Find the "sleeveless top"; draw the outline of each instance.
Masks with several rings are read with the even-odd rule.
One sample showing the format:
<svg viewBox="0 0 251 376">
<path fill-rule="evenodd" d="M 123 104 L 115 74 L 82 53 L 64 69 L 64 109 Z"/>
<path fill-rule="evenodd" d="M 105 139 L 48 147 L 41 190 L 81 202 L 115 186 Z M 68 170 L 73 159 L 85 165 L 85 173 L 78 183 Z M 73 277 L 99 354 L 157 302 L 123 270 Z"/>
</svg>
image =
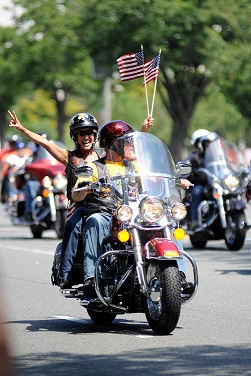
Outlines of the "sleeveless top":
<svg viewBox="0 0 251 376">
<path fill-rule="evenodd" d="M 78 167 L 85 165 L 85 161 L 81 154 L 79 149 L 75 149 L 77 150 L 69 151 L 68 154 L 68 164 L 65 170 L 65 171 L 67 178 L 67 197 L 70 203 L 73 201 L 71 195 L 72 188 L 74 187 L 77 180 L 77 178 L 74 173 L 74 170 Z M 93 150 L 97 153 L 99 159 L 100 158 L 103 157 L 105 153 L 103 149 L 97 149 L 99 148 Z"/>
</svg>

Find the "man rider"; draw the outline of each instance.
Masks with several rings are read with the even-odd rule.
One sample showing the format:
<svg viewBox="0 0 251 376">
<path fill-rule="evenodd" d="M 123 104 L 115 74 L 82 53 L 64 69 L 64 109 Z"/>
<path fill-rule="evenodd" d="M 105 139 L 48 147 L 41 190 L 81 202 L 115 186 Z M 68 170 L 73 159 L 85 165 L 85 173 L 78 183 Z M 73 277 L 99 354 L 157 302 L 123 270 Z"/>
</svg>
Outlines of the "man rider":
<svg viewBox="0 0 251 376">
<path fill-rule="evenodd" d="M 198 219 L 197 208 L 203 197 L 203 192 L 205 185 L 207 181 L 205 174 L 198 171 L 199 168 L 204 168 L 204 152 L 202 146 L 199 141 L 200 141 L 201 137 L 207 136 L 210 132 L 205 129 L 198 129 L 192 134 L 191 138 L 191 142 L 194 146 L 194 150 L 189 154 L 185 161 L 185 162 L 190 164 L 192 168 L 192 172 L 188 179 L 195 185 L 190 187 L 189 190 L 191 194 L 191 202 L 190 207 L 191 211 L 190 214 L 190 218 L 191 222 L 189 224 L 189 229 L 194 230 L 198 225 Z"/>
</svg>

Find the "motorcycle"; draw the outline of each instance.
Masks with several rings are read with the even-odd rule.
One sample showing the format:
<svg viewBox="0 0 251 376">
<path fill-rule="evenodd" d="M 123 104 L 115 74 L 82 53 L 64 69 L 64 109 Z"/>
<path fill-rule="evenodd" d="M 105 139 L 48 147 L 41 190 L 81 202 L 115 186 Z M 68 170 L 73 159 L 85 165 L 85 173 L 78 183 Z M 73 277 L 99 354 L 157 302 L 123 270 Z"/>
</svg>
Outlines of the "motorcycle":
<svg viewBox="0 0 251 376">
<path fill-rule="evenodd" d="M 207 184 L 204 189 L 203 196 L 203 200 L 199 205 L 197 209 L 198 215 L 198 225 L 192 230 L 188 227 L 186 231 L 194 248 L 205 248 L 208 241 L 224 239 L 225 243 L 229 250 L 236 251 L 240 250 L 244 244 L 246 233 L 250 226 L 247 224 L 245 212 L 246 202 L 244 198 L 245 191 L 248 180 L 248 171 L 245 167 L 240 152 L 235 144 L 218 136 L 206 146 L 204 155 L 205 167 L 197 170 L 203 173 L 207 176 Z M 189 224 L 190 210 L 190 200 L 189 197 L 184 200 L 188 213 L 186 220 Z M 203 136 L 201 141 L 203 144 Z"/>
<path fill-rule="evenodd" d="M 179 176 L 186 176 L 191 170 L 190 165 L 179 163 L 175 166 L 171 154 L 164 144 L 155 136 L 141 132 L 135 132 L 130 135 L 133 146 L 134 162 L 124 160 L 124 165 L 133 164 L 138 167 L 134 171 L 113 177 L 105 176 L 88 186 L 101 196 L 116 197 L 118 202 L 117 210 L 112 217 L 112 222 L 110 235 L 103 246 L 104 252 L 96 261 L 94 282 L 97 298 L 87 300 L 83 295 L 82 289 L 83 277 L 83 250 L 80 242 L 71 272 L 74 283 L 73 288 L 60 290 L 64 296 L 79 299 L 93 321 L 100 324 L 106 324 L 112 322 L 118 314 L 143 312 L 152 330 L 157 334 L 163 335 L 170 334 L 175 328 L 179 320 L 182 304 L 190 301 L 196 295 L 198 284 L 198 273 L 197 266 L 191 255 L 184 251 L 179 242 L 184 237 L 184 231 L 180 226 L 180 222 L 186 214 L 186 206 L 181 202 Z M 194 288 L 190 295 L 183 293 L 182 284 L 182 277 L 178 264 L 182 256 L 188 261 L 192 271 Z M 52 285 L 59 285 L 59 273 L 61 244 L 59 244 L 55 252 L 52 270 Z M 88 165 L 76 170 L 76 175 L 87 178 L 91 176 L 93 172 Z M 78 189 L 86 189 L 86 186 Z M 122 136 L 120 142 L 124 141 Z"/>
<path fill-rule="evenodd" d="M 30 161 L 21 169 L 16 172 L 13 180 L 18 188 L 18 193 L 11 197 L 8 204 L 8 211 L 11 216 L 12 221 L 14 225 L 20 225 L 29 226 L 34 238 L 41 238 L 44 230 L 55 229 L 58 238 L 62 238 L 63 234 L 67 210 L 68 201 L 66 195 L 67 180 L 64 171 L 64 166 L 55 160 L 47 150 L 38 146 L 35 159 Z M 27 222 L 25 215 L 25 201 L 26 199 L 24 186 L 32 180 L 35 181 L 37 189 L 36 195 L 31 202 L 31 221 Z"/>
</svg>

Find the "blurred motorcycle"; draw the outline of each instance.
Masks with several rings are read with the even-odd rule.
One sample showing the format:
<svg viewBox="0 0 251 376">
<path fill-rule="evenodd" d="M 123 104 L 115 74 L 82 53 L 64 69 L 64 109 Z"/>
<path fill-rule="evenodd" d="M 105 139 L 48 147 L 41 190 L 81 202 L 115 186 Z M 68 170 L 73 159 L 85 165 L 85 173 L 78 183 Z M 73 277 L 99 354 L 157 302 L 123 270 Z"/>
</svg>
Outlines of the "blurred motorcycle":
<svg viewBox="0 0 251 376">
<path fill-rule="evenodd" d="M 9 212 L 11 216 L 13 224 L 18 225 L 24 225 L 29 226 L 34 238 L 41 238 L 44 231 L 52 229 L 56 231 L 58 238 L 62 238 L 64 229 L 68 202 L 66 194 L 67 181 L 64 170 L 64 166 L 55 160 L 47 150 L 39 146 L 36 153 L 36 158 L 24 166 L 22 170 L 17 171 L 15 179 L 17 185 L 19 181 L 19 193 L 11 199 L 9 203 Z M 33 184 L 35 187 L 35 194 L 31 201 L 31 218 L 27 221 L 25 214 L 25 200 L 27 200 L 27 187 Z"/>
<path fill-rule="evenodd" d="M 203 196 L 203 201 L 199 204 L 197 209 L 198 215 L 198 222 L 195 228 L 189 230 L 190 212 L 190 197 L 186 197 L 184 201 L 187 208 L 188 214 L 185 220 L 188 224 L 187 232 L 190 236 L 190 240 L 194 248 L 205 248 L 208 241 L 224 239 L 229 250 L 236 251 L 241 249 L 244 243 L 247 229 L 250 227 L 247 223 L 245 214 L 246 202 L 244 198 L 245 191 L 248 180 L 248 171 L 245 167 L 240 152 L 235 144 L 220 137 L 216 134 L 212 134 L 212 140 L 208 143 L 208 137 L 202 137 L 200 141 L 203 147 L 203 143 L 207 142 L 204 155 L 205 167 L 197 170 L 206 175 L 207 179 L 207 184 L 204 189 Z"/>
</svg>

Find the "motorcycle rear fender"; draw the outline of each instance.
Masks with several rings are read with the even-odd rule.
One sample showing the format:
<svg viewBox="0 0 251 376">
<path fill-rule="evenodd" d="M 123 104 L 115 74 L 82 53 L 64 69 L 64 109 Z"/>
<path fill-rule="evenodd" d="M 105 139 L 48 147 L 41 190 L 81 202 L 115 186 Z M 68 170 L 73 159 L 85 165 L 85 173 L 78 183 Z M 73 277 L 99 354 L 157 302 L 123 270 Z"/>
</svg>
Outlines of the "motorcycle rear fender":
<svg viewBox="0 0 251 376">
<path fill-rule="evenodd" d="M 174 259 L 180 259 L 181 257 L 180 253 L 177 247 L 173 241 L 169 239 L 163 238 L 154 238 L 146 243 L 144 247 L 143 252 L 145 256 L 147 259 L 151 258 L 155 258 Z"/>
</svg>

